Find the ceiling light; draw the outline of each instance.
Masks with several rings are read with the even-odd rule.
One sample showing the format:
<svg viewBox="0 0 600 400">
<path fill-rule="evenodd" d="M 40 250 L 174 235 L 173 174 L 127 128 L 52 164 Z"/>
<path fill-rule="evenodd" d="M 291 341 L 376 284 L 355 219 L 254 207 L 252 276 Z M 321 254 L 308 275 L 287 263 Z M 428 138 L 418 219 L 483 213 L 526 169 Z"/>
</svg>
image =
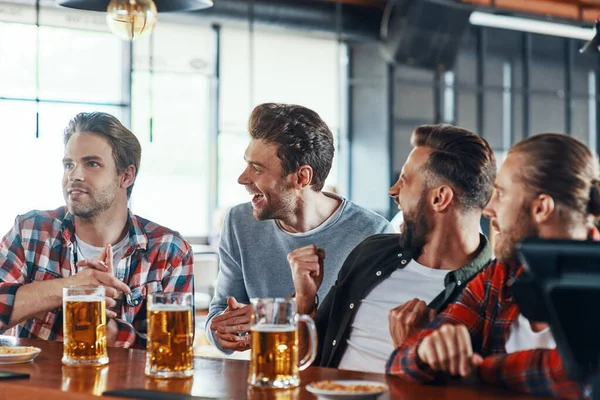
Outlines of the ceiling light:
<svg viewBox="0 0 600 400">
<path fill-rule="evenodd" d="M 471 14 L 470 19 L 470 24 L 496 28 L 513 30 L 562 37 L 585 40 L 589 40 L 593 38 L 594 34 L 594 30 L 590 28 L 585 28 L 564 24 L 517 17 L 507 16 L 476 11 Z"/>
<path fill-rule="evenodd" d="M 103 11 L 107 13 L 106 17 L 109 28 L 115 34 L 123 39 L 132 40 L 138 37 L 151 33 L 156 23 L 158 12 L 186 11 L 202 9 L 208 8 L 213 6 L 213 0 L 95 0 L 58 0 L 58 4 L 62 6 L 77 9 L 92 11 Z"/>
</svg>

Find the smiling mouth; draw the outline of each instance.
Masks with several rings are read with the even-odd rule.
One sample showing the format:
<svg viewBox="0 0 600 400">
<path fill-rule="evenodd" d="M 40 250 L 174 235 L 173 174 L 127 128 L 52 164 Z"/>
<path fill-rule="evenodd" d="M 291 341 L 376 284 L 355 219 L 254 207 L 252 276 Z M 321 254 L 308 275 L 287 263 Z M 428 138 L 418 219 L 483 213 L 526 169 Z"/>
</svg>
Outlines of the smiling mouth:
<svg viewBox="0 0 600 400">
<path fill-rule="evenodd" d="M 76 197 L 82 195 L 87 194 L 87 192 L 79 189 L 69 189 L 68 191 L 67 189 L 67 194 L 72 197 Z"/>
</svg>

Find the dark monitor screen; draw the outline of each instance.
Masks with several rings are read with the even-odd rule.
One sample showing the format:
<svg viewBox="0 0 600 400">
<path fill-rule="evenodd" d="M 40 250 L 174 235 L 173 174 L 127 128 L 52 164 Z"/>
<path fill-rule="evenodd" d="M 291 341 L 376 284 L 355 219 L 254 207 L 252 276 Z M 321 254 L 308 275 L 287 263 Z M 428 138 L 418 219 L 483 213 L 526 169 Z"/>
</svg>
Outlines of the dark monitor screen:
<svg viewBox="0 0 600 400">
<path fill-rule="evenodd" d="M 515 283 L 513 292 L 520 310 L 530 321 L 541 322 L 548 322 L 560 353 L 566 373 L 573 379 L 586 379 L 599 373 L 600 359 L 600 314 L 597 309 L 600 304 L 600 243 L 585 241 L 528 239 L 518 246 L 518 251 L 526 271 Z"/>
</svg>

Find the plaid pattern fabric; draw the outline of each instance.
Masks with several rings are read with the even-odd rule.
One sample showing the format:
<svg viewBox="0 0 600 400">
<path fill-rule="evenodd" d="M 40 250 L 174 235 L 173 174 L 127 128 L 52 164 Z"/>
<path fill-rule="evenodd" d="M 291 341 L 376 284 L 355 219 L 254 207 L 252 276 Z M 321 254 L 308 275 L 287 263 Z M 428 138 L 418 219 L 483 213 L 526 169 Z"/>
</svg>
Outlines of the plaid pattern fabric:
<svg viewBox="0 0 600 400">
<path fill-rule="evenodd" d="M 62 319 L 62 307 L 34 317 L 8 330 L 16 293 L 21 286 L 33 282 L 58 279 L 76 274 L 74 241 L 75 235 L 73 216 L 67 212 L 66 207 L 50 211 L 33 211 L 18 217 L 11 231 L 4 237 L 0 246 L 0 332 L 24 338 L 37 338 L 62 341 L 63 324 Z M 116 321 L 119 328 L 116 345 L 120 347 L 144 348 L 146 344 L 146 295 L 156 292 L 193 292 L 193 254 L 190 246 L 178 233 L 129 213 L 129 248 L 115 269 L 115 275 L 130 287 L 132 295 L 121 299 L 113 310 L 119 315 Z"/>
<path fill-rule="evenodd" d="M 426 382 L 448 378 L 432 370 L 417 357 L 417 348 L 422 340 L 443 324 L 464 324 L 469 330 L 474 352 L 483 356 L 484 360 L 479 369 L 479 378 L 484 382 L 531 394 L 567 398 L 581 398 L 584 394 L 584 386 L 566 377 L 558 350 L 538 349 L 507 354 L 505 346 L 510 332 L 510 327 L 519 315 L 518 307 L 511 294 L 510 285 L 523 270 L 520 266 L 509 267 L 496 262 L 485 269 L 473 280 L 467 286 L 457 302 L 451 305 L 422 331 L 410 338 L 393 353 L 387 364 L 387 372 L 415 381 Z"/>
</svg>

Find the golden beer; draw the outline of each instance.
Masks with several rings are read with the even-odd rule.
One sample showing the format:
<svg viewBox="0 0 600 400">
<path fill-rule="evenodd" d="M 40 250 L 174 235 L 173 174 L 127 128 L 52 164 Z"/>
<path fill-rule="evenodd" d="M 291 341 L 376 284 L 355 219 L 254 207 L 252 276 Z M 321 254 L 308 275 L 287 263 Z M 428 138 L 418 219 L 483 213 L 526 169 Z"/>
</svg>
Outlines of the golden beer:
<svg viewBox="0 0 600 400">
<path fill-rule="evenodd" d="M 295 299 L 291 298 L 252 298 L 251 302 L 252 308 L 252 324 L 250 329 L 251 341 L 251 351 L 248 381 L 250 385 L 258 388 L 283 389 L 291 389 L 299 386 L 300 382 L 299 372 L 309 367 L 316 357 L 317 340 L 315 322 L 308 316 L 298 314 Z M 299 361 L 299 344 L 298 325 L 299 321 L 307 324 L 309 336 L 308 341 L 309 348 L 305 358 Z"/>
<path fill-rule="evenodd" d="M 102 365 L 108 363 L 106 344 L 106 309 L 104 297 L 104 288 L 88 289 L 87 290 L 102 289 L 96 293 L 79 295 L 68 294 L 64 296 L 63 305 L 63 328 L 64 342 L 63 363 L 69 365 Z M 66 290 L 75 290 L 71 288 Z"/>
<path fill-rule="evenodd" d="M 298 333 L 296 327 L 288 325 L 282 325 L 262 324 L 251 327 L 251 351 L 250 376 L 254 378 L 254 384 L 261 387 L 261 383 L 267 384 L 270 382 L 286 382 L 291 386 L 296 386 L 299 384 L 298 373 Z"/>
<path fill-rule="evenodd" d="M 147 314 L 147 345 L 146 374 L 151 376 L 164 377 L 185 377 L 193 375 L 193 318 L 191 306 L 175 304 L 152 304 Z"/>
</svg>

